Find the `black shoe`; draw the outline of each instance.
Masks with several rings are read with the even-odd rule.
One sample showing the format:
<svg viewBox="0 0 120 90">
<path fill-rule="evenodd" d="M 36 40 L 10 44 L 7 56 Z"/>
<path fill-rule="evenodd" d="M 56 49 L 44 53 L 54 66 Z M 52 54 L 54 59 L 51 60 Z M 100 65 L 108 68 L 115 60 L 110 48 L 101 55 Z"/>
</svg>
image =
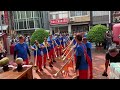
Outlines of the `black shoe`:
<svg viewBox="0 0 120 90">
<path fill-rule="evenodd" d="M 53 61 L 50 63 L 53 64 Z"/>
<path fill-rule="evenodd" d="M 49 67 L 53 67 L 50 63 Z"/>
<path fill-rule="evenodd" d="M 54 59 L 53 62 L 56 62 Z"/>
<path fill-rule="evenodd" d="M 43 71 L 43 69 L 40 69 L 40 71 Z"/>
<path fill-rule="evenodd" d="M 44 65 L 44 68 L 46 68 L 46 65 Z"/>
<path fill-rule="evenodd" d="M 39 72 L 37 68 L 36 72 Z"/>
<path fill-rule="evenodd" d="M 106 76 L 107 78 L 108 75 L 105 71 L 102 75 L 102 76 Z"/>
</svg>

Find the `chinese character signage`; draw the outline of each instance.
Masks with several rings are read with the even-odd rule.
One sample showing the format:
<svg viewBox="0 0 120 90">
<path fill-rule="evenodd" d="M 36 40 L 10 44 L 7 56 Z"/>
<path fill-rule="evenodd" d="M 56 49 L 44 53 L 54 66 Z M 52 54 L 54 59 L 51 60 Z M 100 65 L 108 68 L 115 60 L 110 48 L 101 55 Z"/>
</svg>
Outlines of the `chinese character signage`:
<svg viewBox="0 0 120 90">
<path fill-rule="evenodd" d="M 61 24 L 67 24 L 68 22 L 68 18 L 64 18 L 62 19 L 56 19 L 50 20 L 50 24 L 52 25 Z"/>
</svg>

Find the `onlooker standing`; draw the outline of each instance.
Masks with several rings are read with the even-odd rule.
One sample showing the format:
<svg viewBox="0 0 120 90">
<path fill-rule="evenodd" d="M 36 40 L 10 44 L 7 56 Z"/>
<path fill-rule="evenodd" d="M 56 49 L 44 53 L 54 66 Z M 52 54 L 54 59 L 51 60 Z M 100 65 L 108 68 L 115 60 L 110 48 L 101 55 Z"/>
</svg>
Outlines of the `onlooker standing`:
<svg viewBox="0 0 120 90">
<path fill-rule="evenodd" d="M 107 46 L 107 50 L 112 44 L 112 37 L 109 31 L 108 33 L 106 33 Z"/>
<path fill-rule="evenodd" d="M 14 61 L 16 58 L 16 54 L 18 58 L 19 57 L 22 58 L 26 65 L 27 63 L 28 65 L 28 62 L 31 57 L 30 52 L 28 48 L 28 46 L 25 42 L 24 44 L 24 38 L 21 34 L 19 37 L 19 43 L 16 44 L 14 50 Z M 29 59 L 28 57 L 29 54 Z M 28 55 L 27 56 L 27 54 L 28 54 Z"/>
</svg>

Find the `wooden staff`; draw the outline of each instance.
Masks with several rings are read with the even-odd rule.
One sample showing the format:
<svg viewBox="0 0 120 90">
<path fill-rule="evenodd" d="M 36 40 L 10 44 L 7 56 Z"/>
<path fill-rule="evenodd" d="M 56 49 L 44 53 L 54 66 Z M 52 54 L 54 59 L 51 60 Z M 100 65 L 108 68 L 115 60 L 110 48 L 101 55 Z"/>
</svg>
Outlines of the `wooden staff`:
<svg viewBox="0 0 120 90">
<path fill-rule="evenodd" d="M 57 56 L 55 49 L 54 43 L 52 43 L 53 44 L 53 48 L 56 58 Z M 55 44 L 57 44 L 57 47 L 58 45 L 54 39 Z"/>
<path fill-rule="evenodd" d="M 64 50 L 66 50 L 70 47 L 73 42 L 74 38 L 67 47 L 63 50 L 64 54 L 62 55 L 62 59 L 66 53 L 66 51 Z M 64 53 L 64 51 L 65 51 L 65 52 Z"/>
<path fill-rule="evenodd" d="M 67 64 L 71 61 L 73 57 L 71 56 L 69 60 L 62 66 L 64 67 L 60 67 L 62 68 L 56 73 L 52 75 L 56 77 L 58 74 L 59 73 L 60 73 Z M 75 52 L 74 51 L 74 53 L 75 53 Z"/>
<path fill-rule="evenodd" d="M 66 44 L 65 46 L 66 42 L 64 37 L 63 41 L 64 49 L 66 46 Z"/>
<path fill-rule="evenodd" d="M 36 51 L 35 53 L 36 53 L 34 64 L 34 67 L 38 66 L 36 64 L 37 60 L 37 46 L 35 44 L 36 49 L 31 46 L 31 49 Z"/>
<path fill-rule="evenodd" d="M 74 48 L 77 44 L 77 42 L 70 50 L 67 55 L 63 58 L 63 62 L 69 54 Z"/>
<path fill-rule="evenodd" d="M 74 39 L 70 42 L 70 44 L 62 51 L 66 51 L 64 50 L 68 49 L 69 46 L 73 43 Z"/>
<path fill-rule="evenodd" d="M 35 49 L 36 53 L 35 59 L 34 66 L 37 67 L 37 63 L 36 65 L 37 61 L 37 51 L 38 49 L 36 45 L 36 51 Z"/>
</svg>

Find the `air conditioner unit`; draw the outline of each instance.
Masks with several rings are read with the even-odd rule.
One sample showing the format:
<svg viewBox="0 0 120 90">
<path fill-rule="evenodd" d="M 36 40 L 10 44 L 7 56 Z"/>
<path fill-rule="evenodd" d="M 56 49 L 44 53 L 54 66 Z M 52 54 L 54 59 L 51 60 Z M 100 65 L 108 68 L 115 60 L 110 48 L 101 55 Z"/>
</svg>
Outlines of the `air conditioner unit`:
<svg viewBox="0 0 120 90">
<path fill-rule="evenodd" d="M 74 21 L 74 17 L 72 17 L 71 16 L 70 21 Z"/>
</svg>

